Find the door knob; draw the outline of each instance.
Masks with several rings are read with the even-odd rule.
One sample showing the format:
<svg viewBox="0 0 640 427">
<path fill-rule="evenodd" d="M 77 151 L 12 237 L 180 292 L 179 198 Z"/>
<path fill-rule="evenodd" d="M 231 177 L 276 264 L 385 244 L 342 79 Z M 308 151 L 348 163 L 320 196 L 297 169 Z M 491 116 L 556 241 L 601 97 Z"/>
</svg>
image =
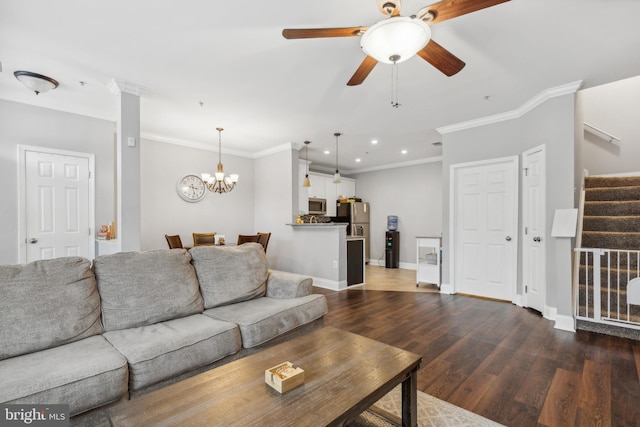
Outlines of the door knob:
<svg viewBox="0 0 640 427">
<path fill-rule="evenodd" d="M 29 242 L 29 243 L 34 244 L 38 242 L 39 241 L 35 238 L 31 238 Z"/>
<path fill-rule="evenodd" d="M 511 241 L 511 237 L 510 236 L 506 236 L 506 241 Z"/>
<path fill-rule="evenodd" d="M 533 240 L 535 242 L 541 242 L 541 237 L 534 237 Z"/>
</svg>

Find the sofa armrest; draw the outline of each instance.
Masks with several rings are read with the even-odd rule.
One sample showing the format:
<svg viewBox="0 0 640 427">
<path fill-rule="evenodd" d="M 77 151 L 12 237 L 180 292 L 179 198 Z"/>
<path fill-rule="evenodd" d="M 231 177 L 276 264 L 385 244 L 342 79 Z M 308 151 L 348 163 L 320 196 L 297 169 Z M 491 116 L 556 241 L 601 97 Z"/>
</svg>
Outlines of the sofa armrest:
<svg viewBox="0 0 640 427">
<path fill-rule="evenodd" d="M 275 270 L 269 270 L 269 274 L 267 282 L 266 296 L 276 298 L 294 298 L 306 296 L 312 294 L 312 289 L 313 279 L 310 277 L 294 273 L 286 272 Z"/>
</svg>

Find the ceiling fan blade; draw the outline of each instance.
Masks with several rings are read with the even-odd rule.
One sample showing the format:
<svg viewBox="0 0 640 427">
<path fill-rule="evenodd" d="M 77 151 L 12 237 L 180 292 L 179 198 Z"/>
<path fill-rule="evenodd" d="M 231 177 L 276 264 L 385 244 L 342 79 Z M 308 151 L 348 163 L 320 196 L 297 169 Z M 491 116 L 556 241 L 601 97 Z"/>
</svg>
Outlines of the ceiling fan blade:
<svg viewBox="0 0 640 427">
<path fill-rule="evenodd" d="M 369 56 L 367 56 L 363 61 L 356 71 L 347 84 L 349 86 L 353 86 L 361 84 L 366 78 L 379 61 Z"/>
<path fill-rule="evenodd" d="M 428 11 L 434 15 L 434 19 L 429 22 L 429 24 L 434 24 L 440 22 L 490 7 L 506 2 L 511 0 L 444 0 L 427 7 Z"/>
<path fill-rule="evenodd" d="M 437 43 L 432 38 L 423 49 L 417 52 L 417 55 L 432 65 L 447 76 L 451 76 L 459 72 L 466 64 L 446 49 Z"/>
<path fill-rule="evenodd" d="M 329 28 L 307 29 L 283 29 L 282 35 L 287 39 L 316 38 L 341 37 L 359 36 L 365 32 L 368 27 L 346 27 L 344 28 Z"/>
</svg>

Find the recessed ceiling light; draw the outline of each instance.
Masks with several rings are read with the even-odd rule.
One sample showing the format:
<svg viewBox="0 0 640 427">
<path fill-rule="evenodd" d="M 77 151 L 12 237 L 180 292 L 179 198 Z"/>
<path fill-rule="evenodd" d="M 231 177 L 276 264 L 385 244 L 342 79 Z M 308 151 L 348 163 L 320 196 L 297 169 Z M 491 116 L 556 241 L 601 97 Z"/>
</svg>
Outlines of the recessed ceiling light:
<svg viewBox="0 0 640 427">
<path fill-rule="evenodd" d="M 403 154 L 407 154 L 407 150 L 405 149 L 406 150 L 402 150 L 401 153 Z"/>
<path fill-rule="evenodd" d="M 361 162 L 361 159 L 360 158 L 356 158 L 355 161 L 357 162 Z"/>
<path fill-rule="evenodd" d="M 371 141 L 371 145 L 372 144 L 374 145 L 378 143 L 378 140 L 375 139 Z"/>
<path fill-rule="evenodd" d="M 329 150 L 325 150 L 324 153 L 326 155 L 330 154 L 330 151 Z"/>
</svg>

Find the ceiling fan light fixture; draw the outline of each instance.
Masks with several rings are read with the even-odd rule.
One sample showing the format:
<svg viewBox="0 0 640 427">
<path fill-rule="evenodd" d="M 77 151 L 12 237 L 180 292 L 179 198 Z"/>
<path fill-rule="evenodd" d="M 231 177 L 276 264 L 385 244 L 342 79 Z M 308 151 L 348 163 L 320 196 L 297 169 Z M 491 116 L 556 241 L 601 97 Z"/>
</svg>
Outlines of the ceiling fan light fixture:
<svg viewBox="0 0 640 427">
<path fill-rule="evenodd" d="M 402 62 L 412 57 L 428 43 L 431 37 L 431 31 L 429 26 L 421 20 L 417 18 L 396 16 L 381 21 L 368 28 L 361 39 L 361 47 L 365 53 L 380 62 L 389 64 Z"/>
</svg>

